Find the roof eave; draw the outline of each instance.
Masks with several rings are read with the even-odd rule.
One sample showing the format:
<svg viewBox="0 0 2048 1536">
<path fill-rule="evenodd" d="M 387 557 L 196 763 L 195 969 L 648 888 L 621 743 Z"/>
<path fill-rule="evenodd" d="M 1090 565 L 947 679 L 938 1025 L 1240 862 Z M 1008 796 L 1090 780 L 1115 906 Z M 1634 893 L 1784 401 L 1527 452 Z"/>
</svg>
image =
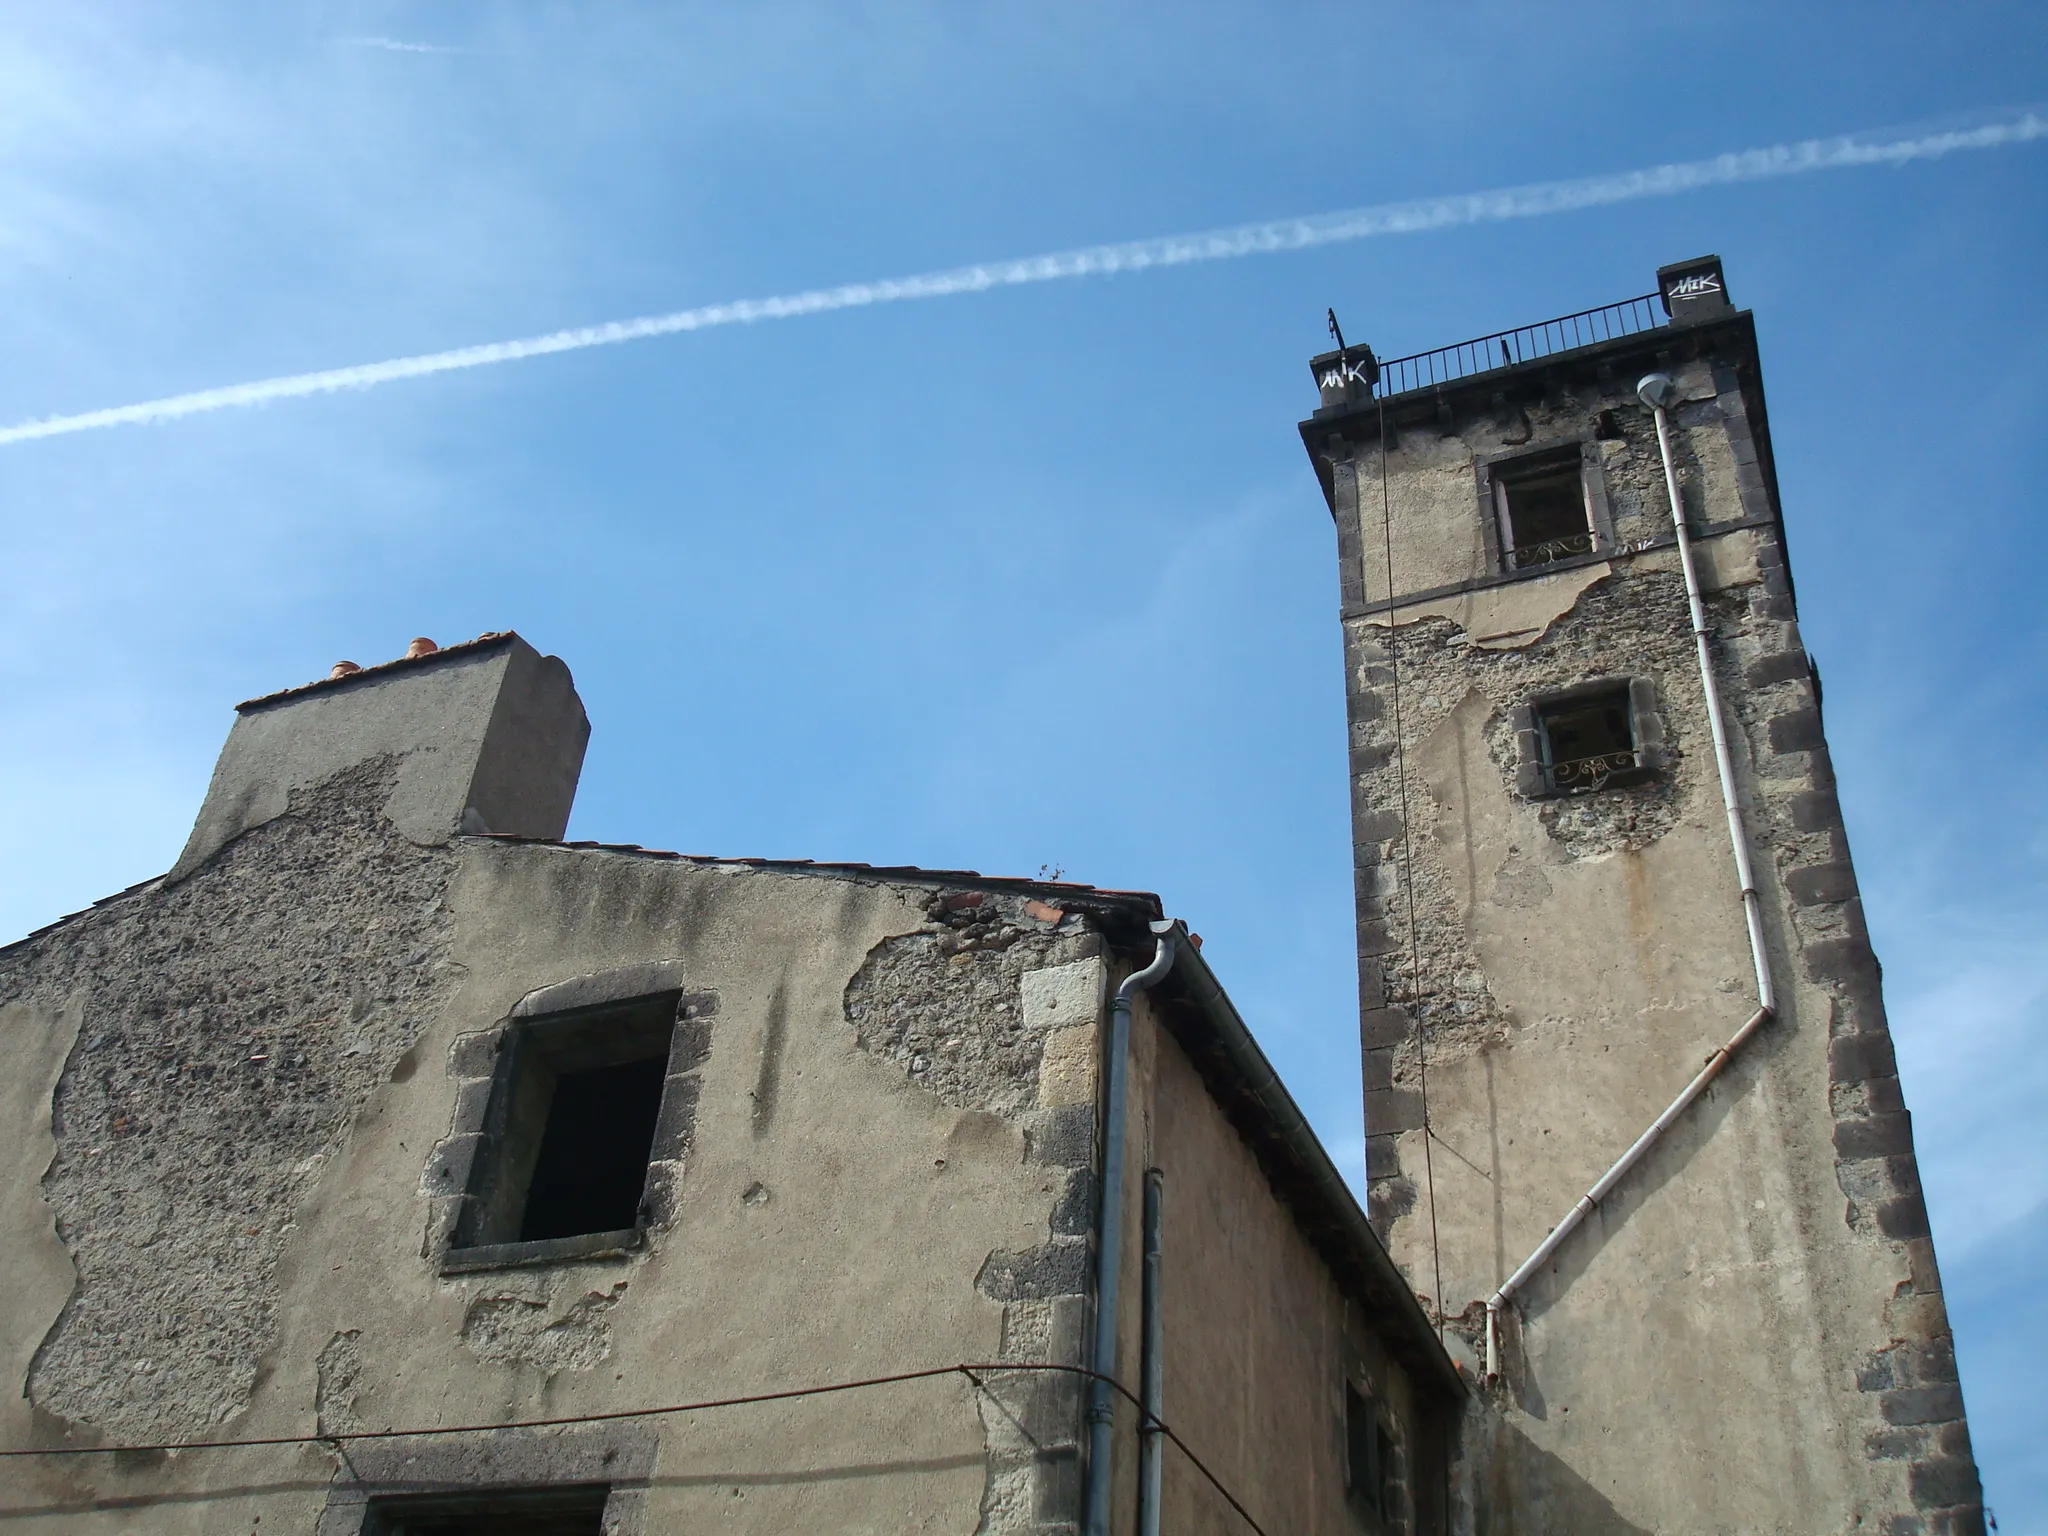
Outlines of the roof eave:
<svg viewBox="0 0 2048 1536">
<path fill-rule="evenodd" d="M 1392 1352 L 1426 1384 L 1458 1402 L 1470 1391 L 1415 1294 L 1372 1229 L 1366 1215 L 1205 960 L 1180 929 L 1175 962 L 1159 990 L 1189 1006 L 1165 1009 L 1167 1024 L 1249 1144 L 1310 1242 L 1320 1250 L 1340 1279 L 1352 1283 L 1386 1311 Z"/>
</svg>

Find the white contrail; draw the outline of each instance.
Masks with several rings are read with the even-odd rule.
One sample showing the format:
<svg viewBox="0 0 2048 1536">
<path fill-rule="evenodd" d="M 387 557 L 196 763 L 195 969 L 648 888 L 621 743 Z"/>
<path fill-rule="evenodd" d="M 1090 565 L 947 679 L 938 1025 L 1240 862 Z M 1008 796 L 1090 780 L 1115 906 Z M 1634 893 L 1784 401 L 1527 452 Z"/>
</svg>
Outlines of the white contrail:
<svg viewBox="0 0 2048 1536">
<path fill-rule="evenodd" d="M 2048 118 L 2030 109 L 1977 126 L 1905 137 L 1863 134 L 1817 139 L 1629 172 L 1397 203 L 967 266 L 915 276 L 726 303 L 444 351 L 216 388 L 118 407 L 34 420 L 0 430 L 0 445 L 117 425 L 164 421 L 193 414 L 345 389 L 663 335 L 893 302 L 983 291 L 994 288 L 1295 250 L 1380 236 L 1547 215 L 1703 188 L 1855 166 L 1897 165 L 1962 151 L 2022 143 L 2048 136 Z"/>
<path fill-rule="evenodd" d="M 381 36 L 358 36 L 333 39 L 337 46 L 350 46 L 390 52 L 427 54 L 456 54 L 473 51 L 456 46 L 404 41 Z"/>
</svg>

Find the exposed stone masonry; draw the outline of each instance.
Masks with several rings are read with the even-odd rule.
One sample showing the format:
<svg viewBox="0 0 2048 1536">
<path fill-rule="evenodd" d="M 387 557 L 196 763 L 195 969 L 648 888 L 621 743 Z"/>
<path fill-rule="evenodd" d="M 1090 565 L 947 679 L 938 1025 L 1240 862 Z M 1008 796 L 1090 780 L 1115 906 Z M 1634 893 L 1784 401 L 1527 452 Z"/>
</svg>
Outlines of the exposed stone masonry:
<svg viewBox="0 0 2048 1536">
<path fill-rule="evenodd" d="M 379 1084 L 411 1075 L 420 1027 L 441 1008 L 457 977 L 447 957 L 451 924 L 445 901 L 454 856 L 401 839 L 380 811 L 391 790 L 388 763 L 357 767 L 294 799 L 289 813 L 243 836 L 181 883 L 151 885 L 0 953 L 0 996 L 53 1008 L 82 1000 L 83 1024 L 56 1092 L 53 1115 L 57 1151 L 43 1187 L 78 1275 L 73 1294 L 36 1355 L 25 1390 L 40 1409 L 113 1438 L 193 1434 L 231 1419 L 248 1401 L 275 1333 L 279 1270 L 297 1209 Z"/>
<path fill-rule="evenodd" d="M 847 990 L 846 1011 L 864 1048 L 903 1064 L 910 1077 L 948 1103 L 1014 1117 L 1035 1105 L 1044 1036 L 1027 1027 L 1021 984 L 1022 974 L 1099 952 L 1099 939 L 1090 944 L 1076 936 L 1084 920 L 1032 902 L 1048 918 L 1030 915 L 1023 900 L 969 892 L 933 895 L 927 906 L 928 920 L 919 931 L 886 941 L 869 958 Z"/>
</svg>

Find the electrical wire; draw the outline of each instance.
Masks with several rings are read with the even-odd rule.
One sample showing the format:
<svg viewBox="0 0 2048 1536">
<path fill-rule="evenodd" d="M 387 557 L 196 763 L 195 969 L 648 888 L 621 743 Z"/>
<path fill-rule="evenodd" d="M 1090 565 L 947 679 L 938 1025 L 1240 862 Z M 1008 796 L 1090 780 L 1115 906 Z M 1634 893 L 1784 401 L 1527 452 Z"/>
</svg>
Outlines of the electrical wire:
<svg viewBox="0 0 2048 1536">
<path fill-rule="evenodd" d="M 1382 516 L 1388 598 L 1387 648 L 1403 862 L 1403 876 L 1411 965 L 1411 1000 L 1415 1014 L 1419 1093 L 1423 1117 L 1425 1178 L 1429 1212 L 1435 1310 L 1440 1344 L 1446 1328 L 1432 1154 L 1435 1135 L 1429 1109 L 1427 1078 L 1427 1025 L 1422 985 L 1423 978 L 1415 895 L 1415 867 L 1411 836 L 1399 674 L 1393 552 L 1385 396 L 1377 397 Z M 1361 597 L 1363 593 L 1363 564 L 1361 560 Z"/>
<path fill-rule="evenodd" d="M 242 1439 L 87 1446 L 0 1449 L 0 1458 L 130 1454 L 339 1444 L 353 1442 L 564 1427 L 662 1416 L 806 1398 L 956 1375 L 964 1376 L 979 1392 L 989 1390 L 979 1374 L 1028 1371 L 1057 1372 L 1103 1383 L 1138 1409 L 1141 1432 L 1153 1429 L 1166 1436 L 1257 1536 L 1267 1533 L 1232 1492 L 1170 1426 L 1147 1410 L 1140 1398 L 1114 1378 L 1081 1366 L 1040 1362 L 997 1362 L 948 1365 L 855 1380 L 669 1405 L 497 1423 L 338 1432 Z"/>
</svg>

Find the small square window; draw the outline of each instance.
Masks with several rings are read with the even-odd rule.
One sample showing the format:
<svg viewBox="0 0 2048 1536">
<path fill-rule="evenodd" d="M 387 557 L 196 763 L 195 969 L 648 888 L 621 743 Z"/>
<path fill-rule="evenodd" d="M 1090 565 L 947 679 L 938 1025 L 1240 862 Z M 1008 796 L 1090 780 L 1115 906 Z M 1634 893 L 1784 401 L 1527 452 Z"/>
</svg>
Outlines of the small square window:
<svg viewBox="0 0 2048 1536">
<path fill-rule="evenodd" d="M 373 1500 L 362 1528 L 362 1536 L 601 1536 L 609 1490 L 603 1486 L 580 1486 L 562 1488 L 482 1491 L 463 1495 L 397 1496 Z"/>
<path fill-rule="evenodd" d="M 1393 1447 L 1391 1437 L 1370 1398 L 1349 1382 L 1345 1389 L 1346 1411 L 1346 1488 L 1353 1506 L 1382 1521 L 1392 1519 L 1392 1477 Z"/>
<path fill-rule="evenodd" d="M 694 1080 L 678 1084 L 671 1076 L 678 996 L 668 994 L 512 1023 L 500 1050 L 483 1132 L 448 1260 L 459 1265 L 549 1258 L 635 1245 L 640 1239 L 650 1167 L 666 1094 L 695 1094 Z"/>
<path fill-rule="evenodd" d="M 1595 552 L 1594 512 L 1580 450 L 1575 444 L 1569 451 L 1550 452 L 1496 464 L 1491 471 L 1495 513 L 1499 531 L 1503 568 L 1512 572 Z"/>
<path fill-rule="evenodd" d="M 1625 683 L 1539 705 L 1536 717 L 1545 780 L 1552 793 L 1568 794 L 1596 790 L 1644 768 L 1629 685 Z"/>
<path fill-rule="evenodd" d="M 1647 677 L 1596 682 L 1518 706 L 1512 712 L 1515 743 L 1517 793 L 1528 798 L 1574 795 L 1643 781 L 1667 766 L 1666 729 L 1655 683 Z"/>
</svg>

